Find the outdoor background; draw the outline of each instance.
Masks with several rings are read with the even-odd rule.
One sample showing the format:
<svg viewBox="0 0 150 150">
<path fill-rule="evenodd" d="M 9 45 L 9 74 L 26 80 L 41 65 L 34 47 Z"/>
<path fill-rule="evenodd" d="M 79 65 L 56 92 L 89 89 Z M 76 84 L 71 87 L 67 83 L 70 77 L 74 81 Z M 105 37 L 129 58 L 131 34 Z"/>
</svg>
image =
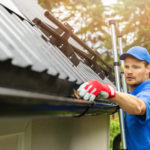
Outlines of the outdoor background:
<svg viewBox="0 0 150 150">
<path fill-rule="evenodd" d="M 38 0 L 38 2 L 44 9 L 48 9 L 57 19 L 64 23 L 65 22 L 69 23 L 74 29 L 74 33 L 90 47 L 94 50 L 100 52 L 100 57 L 104 59 L 108 64 L 113 64 L 112 46 L 111 39 L 111 35 L 109 23 L 109 19 L 115 19 L 117 26 L 122 33 L 123 47 L 124 52 L 130 47 L 137 45 L 142 46 L 146 48 L 150 51 L 150 0 Z M 111 116 L 110 127 L 110 145 L 112 148 L 112 143 L 113 139 L 119 132 L 119 126 L 118 115 L 114 115 L 116 116 Z"/>
<path fill-rule="evenodd" d="M 115 19 L 118 27 L 122 33 L 123 37 L 123 47 L 125 52 L 129 47 L 136 45 L 143 46 L 149 50 L 150 50 L 150 27 L 149 29 L 150 23 L 150 0 L 38 0 L 38 2 L 42 7 L 51 11 L 54 16 L 62 22 L 66 22 L 70 24 L 74 29 L 74 33 L 84 41 L 90 47 L 100 52 L 102 58 L 107 62 L 111 64 L 112 62 L 112 50 L 111 37 L 109 23 L 109 19 Z"/>
</svg>

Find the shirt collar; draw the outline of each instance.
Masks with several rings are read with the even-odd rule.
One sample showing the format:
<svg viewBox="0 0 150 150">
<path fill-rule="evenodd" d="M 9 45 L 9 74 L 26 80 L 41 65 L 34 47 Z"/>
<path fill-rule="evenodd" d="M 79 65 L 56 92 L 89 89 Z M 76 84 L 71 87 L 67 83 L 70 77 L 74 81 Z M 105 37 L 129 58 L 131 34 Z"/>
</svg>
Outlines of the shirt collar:
<svg viewBox="0 0 150 150">
<path fill-rule="evenodd" d="M 127 92 L 130 94 L 135 95 L 143 89 L 143 88 L 146 84 L 150 84 L 150 79 L 149 79 L 145 81 L 135 88 L 132 92 Z"/>
</svg>

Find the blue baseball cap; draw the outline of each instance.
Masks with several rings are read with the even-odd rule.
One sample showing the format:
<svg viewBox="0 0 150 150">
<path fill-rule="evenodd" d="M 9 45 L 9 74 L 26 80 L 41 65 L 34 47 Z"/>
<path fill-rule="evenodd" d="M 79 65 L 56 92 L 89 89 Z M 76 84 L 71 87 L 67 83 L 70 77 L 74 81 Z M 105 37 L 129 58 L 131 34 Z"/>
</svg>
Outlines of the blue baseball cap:
<svg viewBox="0 0 150 150">
<path fill-rule="evenodd" d="M 137 59 L 144 61 L 146 61 L 149 65 L 150 63 L 150 56 L 146 48 L 139 46 L 135 46 L 131 48 L 126 52 L 121 55 L 120 54 L 120 58 L 119 56 L 120 60 L 124 60 L 128 54 L 129 55 L 130 55 L 136 58 Z"/>
</svg>

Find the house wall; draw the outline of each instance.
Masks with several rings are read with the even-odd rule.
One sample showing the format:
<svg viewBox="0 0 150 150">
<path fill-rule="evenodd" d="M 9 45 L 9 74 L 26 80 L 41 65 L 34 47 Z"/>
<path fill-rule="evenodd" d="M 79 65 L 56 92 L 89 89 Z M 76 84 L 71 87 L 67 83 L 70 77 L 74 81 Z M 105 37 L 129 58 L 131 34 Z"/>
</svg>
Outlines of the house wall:
<svg viewBox="0 0 150 150">
<path fill-rule="evenodd" d="M 32 130 L 32 121 L 27 119 L 16 119 L 8 118 L 6 119 L 0 119 L 0 150 L 31 150 L 31 146 Z"/>
<path fill-rule="evenodd" d="M 27 120 L 20 119 L 14 120 L 6 120 L 0 121 L 0 149 L 7 150 L 63 150 L 84 150 L 82 149 L 91 150 L 108 150 L 109 148 L 109 116 L 88 116 L 90 117 L 74 118 L 50 118 Z"/>
</svg>

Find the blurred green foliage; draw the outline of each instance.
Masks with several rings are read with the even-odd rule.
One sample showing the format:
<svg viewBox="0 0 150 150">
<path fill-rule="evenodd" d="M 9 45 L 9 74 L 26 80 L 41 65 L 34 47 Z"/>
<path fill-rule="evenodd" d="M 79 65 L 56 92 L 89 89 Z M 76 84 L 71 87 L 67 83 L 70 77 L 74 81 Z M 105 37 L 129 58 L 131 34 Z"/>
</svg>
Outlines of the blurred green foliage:
<svg viewBox="0 0 150 150">
<path fill-rule="evenodd" d="M 110 116 L 110 150 L 112 150 L 113 142 L 113 141 L 117 134 L 118 135 L 120 132 L 119 118 L 117 112 L 116 114 Z"/>
<path fill-rule="evenodd" d="M 122 32 L 124 36 L 124 44 L 125 50 L 126 50 L 131 47 L 137 45 L 142 46 L 148 49 L 150 53 L 150 27 L 150 0 L 133 0 L 118 0 L 118 3 L 111 8 L 115 11 L 114 12 L 112 15 L 113 16 L 119 15 L 118 16 L 117 22 L 121 25 L 122 24 L 124 24 L 124 27 L 122 28 Z"/>
</svg>

